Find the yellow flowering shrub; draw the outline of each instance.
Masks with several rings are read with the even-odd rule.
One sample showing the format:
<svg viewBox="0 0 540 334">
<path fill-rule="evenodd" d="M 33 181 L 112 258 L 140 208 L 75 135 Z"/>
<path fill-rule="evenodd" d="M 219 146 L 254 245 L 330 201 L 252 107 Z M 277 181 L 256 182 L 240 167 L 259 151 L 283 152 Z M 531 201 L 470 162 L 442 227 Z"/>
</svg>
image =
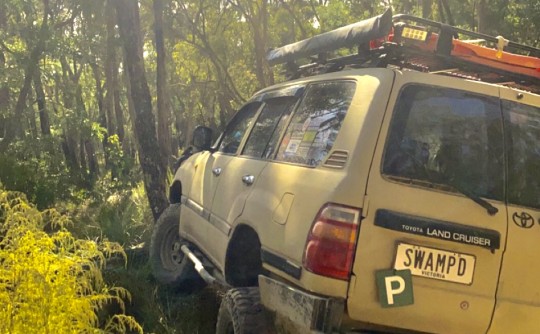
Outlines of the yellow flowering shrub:
<svg viewBox="0 0 540 334">
<path fill-rule="evenodd" d="M 131 317 L 120 313 L 100 322 L 97 312 L 109 303 L 116 303 L 123 310 L 125 300 L 129 300 L 130 296 L 127 290 L 117 287 L 108 287 L 103 281 L 101 271 L 107 259 L 114 255 L 128 259 L 119 244 L 76 239 L 65 227 L 69 223 L 68 219 L 54 210 L 48 210 L 41 212 L 27 202 L 23 194 L 6 191 L 0 187 L 0 334 L 65 333 L 109 333 L 142 332 L 141 326 Z"/>
</svg>

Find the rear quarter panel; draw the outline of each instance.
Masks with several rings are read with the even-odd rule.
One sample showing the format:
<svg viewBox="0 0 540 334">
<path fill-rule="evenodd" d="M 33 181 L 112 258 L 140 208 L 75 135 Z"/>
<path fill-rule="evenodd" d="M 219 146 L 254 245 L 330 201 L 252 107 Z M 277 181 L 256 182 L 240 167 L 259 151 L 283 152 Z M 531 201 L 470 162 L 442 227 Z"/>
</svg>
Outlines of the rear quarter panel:
<svg viewBox="0 0 540 334">
<path fill-rule="evenodd" d="M 263 249 L 279 256 L 297 267 L 301 267 L 306 240 L 313 221 L 320 208 L 326 203 L 331 202 L 361 208 L 363 203 L 371 161 L 394 77 L 394 72 L 386 69 L 356 70 L 355 75 L 345 76 L 341 74 L 322 77 L 327 80 L 354 80 L 357 84 L 356 91 L 346 116 L 332 150 L 347 151 L 348 159 L 344 168 L 330 168 L 323 165 L 315 168 L 273 161 L 269 163 L 262 172 L 256 186 L 247 201 L 241 220 L 255 227 L 260 237 Z M 266 268 L 309 291 L 344 298 L 347 294 L 348 282 L 316 275 L 303 269 L 299 278 L 295 278 L 265 263 Z M 283 213 L 283 209 L 280 205 L 285 195 L 290 202 L 292 196 L 292 203 L 287 213 Z"/>
</svg>

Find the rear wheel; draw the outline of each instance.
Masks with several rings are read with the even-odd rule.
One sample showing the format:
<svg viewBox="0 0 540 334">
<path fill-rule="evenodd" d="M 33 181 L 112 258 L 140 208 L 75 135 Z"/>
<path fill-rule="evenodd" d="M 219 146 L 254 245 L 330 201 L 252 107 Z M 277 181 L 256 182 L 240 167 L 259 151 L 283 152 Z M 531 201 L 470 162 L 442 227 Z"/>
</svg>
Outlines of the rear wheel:
<svg viewBox="0 0 540 334">
<path fill-rule="evenodd" d="M 160 216 L 154 228 L 151 240 L 149 260 L 152 268 L 152 272 L 157 281 L 162 284 L 178 286 L 184 290 L 191 291 L 199 289 L 204 286 L 204 282 L 195 269 L 192 262 L 188 258 L 181 250 L 181 246 L 186 244 L 185 240 L 179 236 L 180 204 L 172 204 Z"/>
<path fill-rule="evenodd" d="M 270 324 L 265 314 L 262 306 L 260 302 L 259 289 L 256 287 L 248 287 L 246 288 L 237 288 L 229 290 L 223 298 L 220 306 L 216 328 L 216 334 L 267 334 L 272 333 Z"/>
</svg>

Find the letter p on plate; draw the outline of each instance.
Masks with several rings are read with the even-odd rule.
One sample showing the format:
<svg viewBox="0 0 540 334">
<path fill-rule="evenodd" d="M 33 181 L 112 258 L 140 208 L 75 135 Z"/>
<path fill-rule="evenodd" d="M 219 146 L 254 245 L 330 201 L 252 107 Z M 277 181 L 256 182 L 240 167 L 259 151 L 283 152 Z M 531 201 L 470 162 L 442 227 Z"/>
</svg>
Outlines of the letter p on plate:
<svg viewBox="0 0 540 334">
<path fill-rule="evenodd" d="M 407 269 L 408 270 L 384 270 L 376 272 L 376 279 L 379 295 L 380 304 L 384 307 L 393 307 L 410 305 L 414 303 L 411 271 Z"/>
<path fill-rule="evenodd" d="M 405 281 L 402 277 L 398 276 L 386 276 L 388 277 L 384 277 L 385 281 L 385 287 L 386 291 L 387 301 L 389 305 L 393 305 L 394 303 L 394 295 L 398 295 L 404 292 L 405 288 Z M 392 283 L 397 283 L 397 286 L 396 284 Z"/>
</svg>

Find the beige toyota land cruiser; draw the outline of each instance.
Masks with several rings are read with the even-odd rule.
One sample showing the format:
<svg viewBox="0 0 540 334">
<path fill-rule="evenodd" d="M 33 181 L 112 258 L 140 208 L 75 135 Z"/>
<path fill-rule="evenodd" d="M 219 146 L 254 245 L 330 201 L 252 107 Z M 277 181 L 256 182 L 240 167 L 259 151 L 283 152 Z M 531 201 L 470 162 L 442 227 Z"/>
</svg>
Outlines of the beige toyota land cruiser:
<svg viewBox="0 0 540 334">
<path fill-rule="evenodd" d="M 237 113 L 212 147 L 210 129 L 201 126 L 195 130 L 193 146 L 199 151 L 183 160 L 170 187 L 170 207 L 163 213 L 153 234 L 151 256 L 155 276 L 163 283 L 189 287 L 202 281 L 227 289 L 218 317 L 216 333 L 250 333 L 417 332 L 440 333 L 540 333 L 540 129 L 540 50 L 504 40 L 405 15 L 388 13 L 268 52 L 270 64 L 284 63 L 290 80 L 258 92 Z M 492 48 L 457 39 L 464 36 L 484 39 Z M 354 48 L 356 52 L 331 58 L 332 50 Z M 311 56 L 310 64 L 300 61 Z"/>
</svg>

